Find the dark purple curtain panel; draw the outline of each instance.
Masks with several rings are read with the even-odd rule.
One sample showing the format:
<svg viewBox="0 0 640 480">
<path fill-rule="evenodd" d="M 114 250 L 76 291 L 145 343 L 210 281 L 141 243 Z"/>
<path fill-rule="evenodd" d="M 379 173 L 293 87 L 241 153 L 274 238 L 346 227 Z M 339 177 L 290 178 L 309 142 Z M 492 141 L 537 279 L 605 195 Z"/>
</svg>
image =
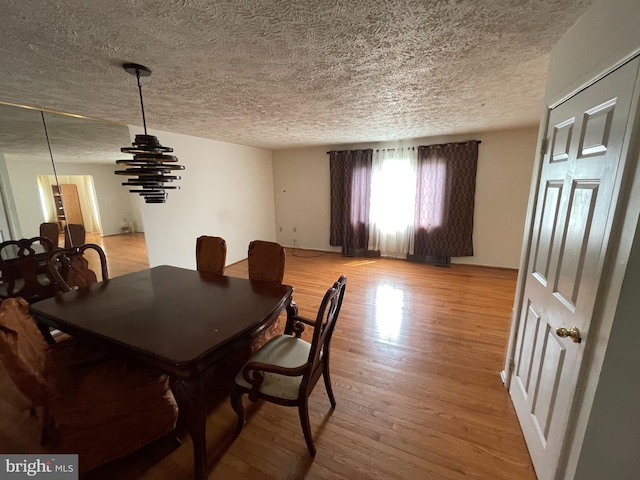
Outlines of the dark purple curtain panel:
<svg viewBox="0 0 640 480">
<path fill-rule="evenodd" d="M 415 232 L 414 255 L 441 257 L 473 256 L 473 221 L 478 149 L 478 141 L 422 146 L 418 147 L 418 168 L 416 196 Z"/>
<path fill-rule="evenodd" d="M 330 231 L 330 245 L 335 246 L 342 246 L 344 255 L 354 255 L 359 251 L 368 249 L 368 230 L 371 187 L 372 155 L 372 149 L 365 150 L 341 151 L 329 151 L 330 159 L 331 218 Z"/>
</svg>

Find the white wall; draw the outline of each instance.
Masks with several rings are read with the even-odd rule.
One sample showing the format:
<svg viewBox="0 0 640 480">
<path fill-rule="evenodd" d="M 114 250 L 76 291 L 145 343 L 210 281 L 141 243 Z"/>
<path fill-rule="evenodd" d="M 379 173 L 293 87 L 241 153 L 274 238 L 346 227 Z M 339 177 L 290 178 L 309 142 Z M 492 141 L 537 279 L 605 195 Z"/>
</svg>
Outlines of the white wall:
<svg viewBox="0 0 640 480">
<path fill-rule="evenodd" d="M 476 191 L 476 199 L 474 219 L 474 256 L 455 258 L 454 262 L 512 268 L 517 268 L 520 256 L 524 224 L 537 138 L 537 127 L 504 131 L 488 132 L 472 135 L 425 138 L 403 142 L 403 146 L 420 145 L 480 139 Z M 303 248 L 336 251 L 341 249 L 329 245 L 330 206 L 329 161 L 327 151 L 336 149 L 383 148 L 395 146 L 399 144 L 370 143 L 337 147 L 333 146 L 277 151 L 273 153 L 276 212 L 277 242 L 287 246 L 293 246 L 294 234 L 292 228 L 296 228 L 296 246 Z"/>
<path fill-rule="evenodd" d="M 163 145 L 173 147 L 179 163 L 186 166 L 178 183 L 180 190 L 169 191 L 168 201 L 164 204 L 143 204 L 141 208 L 151 267 L 164 264 L 195 269 L 195 239 L 201 235 L 211 235 L 224 237 L 227 243 L 227 265 L 246 258 L 249 241 L 257 239 L 275 241 L 275 225 L 272 153 L 267 150 L 161 131 L 150 131 Z M 141 130 L 137 127 L 129 127 L 132 141 Z"/>
<path fill-rule="evenodd" d="M 532 128 L 486 133 L 476 136 L 483 142 L 479 146 L 479 155 L 476 185 L 476 201 L 474 217 L 474 256 L 460 258 L 452 260 L 462 263 L 513 268 L 518 268 L 520 257 L 529 190 L 536 151 L 537 127 Z"/>
<path fill-rule="evenodd" d="M 93 177 L 101 220 L 104 235 L 120 234 L 123 223 L 123 218 L 131 217 L 131 207 L 125 194 L 126 190 L 120 185 L 122 178 L 114 174 L 115 165 L 105 164 L 55 163 L 58 175 L 89 175 Z M 12 160 L 7 154 L 7 166 L 21 229 L 22 236 L 27 238 L 39 235 L 39 226 L 44 220 L 37 183 L 37 175 L 53 175 L 51 164 L 46 162 L 20 162 Z"/>
<path fill-rule="evenodd" d="M 8 170 L 6 160 L 4 154 L 0 151 L 0 195 L 2 203 L 2 212 L 0 212 L 0 230 L 2 234 L 0 237 L 0 241 L 5 241 L 11 239 L 22 238 L 21 231 L 19 223 Z"/>
<path fill-rule="evenodd" d="M 144 224 L 141 211 L 143 200 L 139 195 L 129 194 L 130 217 L 127 219 L 131 222 L 135 232 L 144 232 Z M 121 177 L 124 182 L 127 177 Z M 124 186 L 122 188 L 126 190 Z"/>
<path fill-rule="evenodd" d="M 275 214 L 277 242 L 287 246 L 294 247 L 294 236 L 293 227 L 297 230 L 295 234 L 296 246 L 301 248 L 331 251 L 341 251 L 340 247 L 329 246 L 330 208 L 330 190 L 329 161 L 326 146 L 302 149 L 275 151 L 273 155 L 274 165 Z"/>
<path fill-rule="evenodd" d="M 638 23 L 640 16 L 640 0 L 596 0 L 593 4 L 564 36 L 553 47 L 549 61 L 547 86 L 545 96 L 548 105 L 553 105 L 578 89 L 590 83 L 602 73 L 618 63 L 640 52 L 640 29 Z"/>
</svg>

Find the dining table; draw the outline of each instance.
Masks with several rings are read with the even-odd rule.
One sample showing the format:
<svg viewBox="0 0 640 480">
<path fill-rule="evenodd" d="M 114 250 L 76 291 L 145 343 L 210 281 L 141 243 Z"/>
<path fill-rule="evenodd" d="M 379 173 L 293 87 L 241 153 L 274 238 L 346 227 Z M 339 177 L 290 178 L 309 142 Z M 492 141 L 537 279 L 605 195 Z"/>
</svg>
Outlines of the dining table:
<svg viewBox="0 0 640 480">
<path fill-rule="evenodd" d="M 289 314 L 294 311 L 291 286 L 218 275 L 212 275 L 174 266 L 162 265 L 96 283 L 86 288 L 58 294 L 51 298 L 31 304 L 30 309 L 38 322 L 71 335 L 79 340 L 97 343 L 112 352 L 126 356 L 154 367 L 170 376 L 172 390 L 178 404 L 179 414 L 185 423 L 192 438 L 194 458 L 194 480 L 207 479 L 206 408 L 205 373 L 221 359 L 245 345 L 276 321 L 285 309 Z"/>
</svg>

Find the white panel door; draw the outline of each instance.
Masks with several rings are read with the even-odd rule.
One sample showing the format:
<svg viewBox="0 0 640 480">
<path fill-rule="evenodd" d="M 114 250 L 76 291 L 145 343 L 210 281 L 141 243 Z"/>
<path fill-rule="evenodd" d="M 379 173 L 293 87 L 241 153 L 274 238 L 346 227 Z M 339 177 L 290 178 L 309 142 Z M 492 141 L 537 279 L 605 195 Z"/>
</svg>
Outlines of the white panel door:
<svg viewBox="0 0 640 480">
<path fill-rule="evenodd" d="M 583 353 L 588 342 L 597 340 L 588 336 L 594 310 L 624 163 L 621 152 L 626 133 L 638 63 L 637 58 L 551 111 L 547 135 L 548 147 L 544 156 L 537 198 L 522 305 L 517 334 L 510 391 L 538 477 L 542 480 L 554 479 L 560 461 Z M 576 339 L 560 336 L 556 329 L 565 328 L 568 334 L 573 327 L 577 333 Z"/>
</svg>

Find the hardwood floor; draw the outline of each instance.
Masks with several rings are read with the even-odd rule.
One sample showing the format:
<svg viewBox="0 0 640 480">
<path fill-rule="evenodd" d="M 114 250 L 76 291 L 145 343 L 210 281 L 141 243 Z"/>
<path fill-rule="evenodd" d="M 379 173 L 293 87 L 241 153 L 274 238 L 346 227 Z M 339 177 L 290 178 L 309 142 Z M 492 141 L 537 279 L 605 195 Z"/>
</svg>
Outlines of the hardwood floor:
<svg viewBox="0 0 640 480">
<path fill-rule="evenodd" d="M 100 235 L 92 234 L 87 234 L 86 239 L 86 243 L 94 243 L 100 245 L 105 252 L 109 269 L 109 275 L 111 278 L 141 270 L 149 267 L 147 251 L 144 233 L 134 233 L 101 237 Z"/>
<path fill-rule="evenodd" d="M 209 381 L 211 393 L 207 429 L 210 479 L 460 479 L 465 478 L 519 480 L 536 479 L 512 405 L 500 379 L 516 280 L 516 271 L 457 265 L 445 268 L 387 259 L 348 259 L 337 254 L 288 250 L 285 282 L 293 286 L 301 314 L 314 317 L 325 290 L 342 274 L 349 276 L 347 291 L 332 343 L 331 374 L 337 406 L 332 412 L 323 384 L 319 382 L 310 399 L 311 426 L 317 449 L 315 459 L 308 455 L 296 409 L 264 403 L 249 404 L 245 397 L 247 424 L 237 439 L 232 435 L 237 421 L 226 394 L 229 376 L 226 371 L 212 374 Z M 192 449 L 189 436 L 179 426 L 180 447 L 166 437 L 122 459 L 90 472 L 88 479 L 190 480 L 192 476 Z M 38 422 L 23 412 L 20 426 L 10 426 L 14 434 L 0 435 L 0 441 L 24 441 L 25 435 L 14 431 Z M 226 268 L 228 276 L 247 277 L 247 265 L 245 260 Z M 118 271 L 117 248 L 108 257 L 112 271 Z M 33 443 L 37 449 L 37 427 Z M 131 261 L 125 252 L 123 261 Z"/>
</svg>

